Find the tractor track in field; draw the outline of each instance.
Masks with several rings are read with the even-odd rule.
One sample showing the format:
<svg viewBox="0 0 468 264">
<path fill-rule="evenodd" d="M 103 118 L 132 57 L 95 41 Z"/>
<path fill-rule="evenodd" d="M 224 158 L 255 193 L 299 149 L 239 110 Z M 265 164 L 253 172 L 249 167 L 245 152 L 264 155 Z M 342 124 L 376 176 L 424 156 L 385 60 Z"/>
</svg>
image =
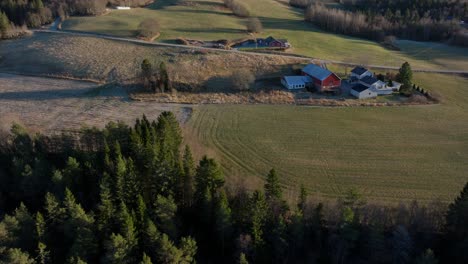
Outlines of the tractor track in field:
<svg viewBox="0 0 468 264">
<path fill-rule="evenodd" d="M 371 68 L 389 70 L 398 70 L 400 67 L 381 65 L 374 65 L 370 64 L 364 65 L 360 63 L 344 62 L 343 61 L 329 60 L 320 58 L 316 58 L 292 54 L 288 55 L 256 52 L 250 52 L 234 50 L 228 50 L 212 48 L 165 43 L 155 42 L 148 42 L 148 41 L 130 38 L 117 37 L 111 35 L 87 32 L 80 31 L 62 30 L 39 29 L 35 30 L 31 30 L 35 33 L 56 34 L 98 38 L 130 43 L 149 46 L 171 47 L 175 48 L 188 49 L 210 50 L 210 51 L 230 53 L 247 54 L 257 56 L 272 57 L 294 59 L 303 60 L 307 62 L 316 61 L 322 63 L 328 63 L 351 66 L 363 66 Z M 413 72 L 437 73 L 442 74 L 468 74 L 468 70 L 438 69 L 439 70 L 427 69 L 423 69 L 413 68 Z"/>
</svg>

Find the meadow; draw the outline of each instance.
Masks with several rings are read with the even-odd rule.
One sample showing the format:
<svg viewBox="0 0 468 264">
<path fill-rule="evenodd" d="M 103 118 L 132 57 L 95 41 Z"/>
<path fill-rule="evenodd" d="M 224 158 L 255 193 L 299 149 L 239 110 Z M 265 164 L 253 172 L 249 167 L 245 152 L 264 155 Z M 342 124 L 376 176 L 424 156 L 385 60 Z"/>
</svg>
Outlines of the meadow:
<svg viewBox="0 0 468 264">
<path fill-rule="evenodd" d="M 294 48 L 288 52 L 324 59 L 366 64 L 393 66 L 399 66 L 405 61 L 409 61 L 414 67 L 422 69 L 443 69 L 464 70 L 468 68 L 468 53 L 466 49 L 446 45 L 439 43 L 407 41 L 403 40 L 396 42 L 401 51 L 395 51 L 387 49 L 375 42 L 324 32 L 311 24 L 304 21 L 302 9 L 292 8 L 283 0 L 272 1 L 268 0 L 241 0 L 251 9 L 251 15 L 259 18 L 262 22 L 264 31 L 256 37 L 273 36 L 279 38 L 287 38 Z M 237 39 L 249 36 L 245 29 L 246 19 L 234 16 L 229 9 L 225 8 L 221 0 L 193 0 L 189 1 L 159 0 L 145 8 L 140 8 L 124 11 L 112 11 L 105 16 L 93 17 L 73 17 L 66 20 L 62 26 L 66 29 L 102 33 L 125 37 L 135 37 L 138 24 L 146 18 L 155 18 L 159 21 L 161 29 L 161 36 L 155 41 L 173 43 L 177 37 L 181 37 L 205 40 L 230 39 Z"/>
<path fill-rule="evenodd" d="M 370 201 L 392 203 L 411 200 L 428 201 L 439 199 L 445 202 L 452 200 L 468 179 L 468 83 L 468 79 L 458 76 L 421 74 L 417 73 L 414 81 L 430 90 L 435 90 L 443 94 L 444 100 L 441 105 L 397 107 L 359 107 L 337 108 L 262 105 L 248 106 L 227 105 L 219 106 L 208 105 L 196 107 L 189 123 L 195 138 L 211 149 L 222 162 L 226 174 L 231 176 L 230 180 L 249 187 L 260 187 L 266 175 L 271 168 L 278 170 L 283 184 L 288 190 L 289 198 L 294 198 L 300 185 L 304 183 L 311 193 L 320 199 L 334 198 L 342 195 L 350 188 L 356 188 Z"/>
</svg>

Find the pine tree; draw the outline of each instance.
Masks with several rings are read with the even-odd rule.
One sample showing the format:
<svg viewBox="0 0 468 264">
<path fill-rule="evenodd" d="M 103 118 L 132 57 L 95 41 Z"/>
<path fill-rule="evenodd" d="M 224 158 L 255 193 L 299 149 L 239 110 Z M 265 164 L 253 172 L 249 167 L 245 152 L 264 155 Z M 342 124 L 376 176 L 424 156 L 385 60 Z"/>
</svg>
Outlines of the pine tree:
<svg viewBox="0 0 468 264">
<path fill-rule="evenodd" d="M 130 157 L 127 161 L 126 168 L 127 166 L 126 172 L 124 178 L 124 195 L 125 199 L 124 200 L 126 204 L 130 204 L 131 205 L 136 206 L 136 202 L 140 194 L 141 187 L 133 161 Z"/>
<path fill-rule="evenodd" d="M 253 243 L 255 248 L 259 248 L 263 246 L 264 242 L 264 229 L 266 221 L 268 206 L 266 202 L 265 196 L 262 192 L 256 191 L 252 194 L 250 205 L 251 211 L 250 209 L 251 221 L 251 232 L 253 239 Z"/>
<path fill-rule="evenodd" d="M 154 205 L 154 218 L 156 219 L 156 223 L 163 233 L 168 234 L 171 238 L 175 238 L 176 236 L 175 216 L 177 211 L 177 206 L 175 202 L 172 197 L 166 197 L 158 195 Z"/>
<path fill-rule="evenodd" d="M 193 202 L 194 189 L 194 185 L 195 167 L 193 157 L 189 146 L 187 145 L 186 145 L 183 157 L 183 170 L 182 193 L 182 197 L 181 197 L 184 206 L 191 207 Z"/>
<path fill-rule="evenodd" d="M 455 234 L 460 238 L 468 236 L 468 227 L 466 223 L 468 223 L 468 184 L 467 182 L 457 198 L 450 205 L 446 217 L 446 228 L 449 233 Z"/>
<path fill-rule="evenodd" d="M 302 183 L 300 189 L 299 201 L 297 205 L 299 211 L 303 213 L 305 213 L 304 212 L 306 208 L 307 202 L 307 198 L 308 194 L 306 189 L 304 185 Z"/>
<path fill-rule="evenodd" d="M 105 174 L 102 179 L 100 185 L 100 201 L 97 208 L 97 229 L 106 237 L 110 236 L 111 229 L 111 225 L 114 212 L 114 208 L 112 200 L 112 197 L 110 189 L 109 176 Z"/>
<path fill-rule="evenodd" d="M 271 169 L 267 177 L 266 183 L 264 187 L 265 191 L 265 195 L 268 201 L 269 200 L 281 200 L 282 198 L 282 192 L 278 176 L 275 170 Z"/>
<path fill-rule="evenodd" d="M 142 262 L 141 260 L 140 264 L 152 264 L 151 258 L 147 255 L 144 253 L 143 252 Z"/>
<path fill-rule="evenodd" d="M 0 39 L 8 37 L 7 36 L 7 32 L 10 23 L 6 14 L 0 10 Z"/>
<path fill-rule="evenodd" d="M 222 255 L 224 255 L 224 252 L 226 241 L 228 241 L 231 236 L 232 226 L 231 211 L 225 191 L 221 191 L 217 197 L 215 213 L 215 221 L 216 233 L 220 242 L 220 246 L 222 250 Z"/>
<path fill-rule="evenodd" d="M 21 249 L 17 248 L 11 248 L 7 249 L 5 248 L 0 248 L 0 263 L 11 264 L 35 264 L 34 259 L 31 258 L 27 252 L 23 252 Z"/>
<path fill-rule="evenodd" d="M 66 245 L 70 245 L 68 252 L 69 257 L 78 257 L 86 260 L 92 258 L 97 249 L 93 230 L 94 219 L 84 211 L 80 204 L 76 203 L 75 198 L 69 189 L 65 189 L 65 197 L 63 203 L 66 217 L 63 228 L 64 228 L 65 241 L 63 241 Z"/>
<path fill-rule="evenodd" d="M 105 254 L 103 262 L 111 264 L 116 263 L 122 264 L 133 263 L 131 257 L 131 247 L 126 239 L 121 235 L 112 233 L 109 240 L 105 244 L 104 249 L 105 247 Z"/>
<path fill-rule="evenodd" d="M 195 197 L 198 201 L 204 198 L 206 194 L 205 192 L 207 191 L 210 193 L 211 197 L 215 196 L 216 192 L 224 185 L 224 177 L 220 167 L 214 159 L 210 159 L 204 156 L 200 162 L 196 172 L 195 179 L 195 187 L 196 189 L 195 193 Z"/>
<path fill-rule="evenodd" d="M 113 161 L 114 165 L 115 163 L 114 170 L 114 182 L 113 186 L 114 194 L 114 198 L 116 202 L 125 201 L 125 179 L 127 171 L 126 164 L 126 162 L 122 155 L 120 145 L 118 142 L 115 142 L 114 146 Z"/>
<path fill-rule="evenodd" d="M 161 62 L 159 71 L 161 80 L 161 84 L 163 88 L 162 91 L 165 92 L 169 92 L 173 89 L 172 88 L 170 84 L 170 81 L 166 65 L 164 62 Z"/>
<path fill-rule="evenodd" d="M 239 262 L 237 263 L 242 264 L 249 264 L 248 260 L 247 259 L 245 254 L 243 253 L 241 253 L 239 257 Z"/>
<path fill-rule="evenodd" d="M 119 208 L 119 210 L 117 214 L 117 218 L 118 228 L 119 232 L 127 242 L 127 243 L 130 248 L 134 246 L 136 242 L 136 234 L 135 225 L 130 213 L 129 212 L 125 203 L 121 202 Z"/>
<path fill-rule="evenodd" d="M 400 89 L 400 92 L 406 95 L 412 94 L 411 93 L 411 87 L 413 74 L 412 71 L 410 64 L 406 61 L 401 67 L 397 76 L 398 81 L 403 84 L 402 85 Z"/>
</svg>

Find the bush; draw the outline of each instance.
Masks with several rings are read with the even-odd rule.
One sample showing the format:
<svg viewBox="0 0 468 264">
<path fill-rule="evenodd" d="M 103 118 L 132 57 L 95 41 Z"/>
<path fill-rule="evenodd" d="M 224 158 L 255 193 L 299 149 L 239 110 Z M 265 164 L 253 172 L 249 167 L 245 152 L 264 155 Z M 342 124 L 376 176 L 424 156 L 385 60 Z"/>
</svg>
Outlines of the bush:
<svg viewBox="0 0 468 264">
<path fill-rule="evenodd" d="M 138 33 L 139 37 L 147 38 L 151 38 L 155 36 L 159 33 L 160 29 L 160 28 L 159 24 L 157 20 L 152 18 L 148 18 L 141 22 L 138 27 Z"/>
<path fill-rule="evenodd" d="M 249 90 L 250 86 L 255 82 L 255 75 L 250 71 L 246 69 L 240 69 L 232 73 L 231 80 L 233 88 L 239 91 L 244 91 Z"/>
<path fill-rule="evenodd" d="M 312 1 L 310 0 L 291 0 L 289 1 L 289 5 L 290 5 L 294 7 L 305 8 L 309 6 L 310 4 L 311 6 Z"/>
<path fill-rule="evenodd" d="M 248 17 L 250 16 L 250 12 L 246 5 L 240 2 L 235 0 L 231 0 L 230 7 L 232 11 L 236 16 L 243 17 Z"/>
<path fill-rule="evenodd" d="M 249 18 L 247 24 L 247 31 L 250 32 L 255 33 L 259 33 L 263 31 L 263 29 L 261 21 L 257 18 L 256 17 L 254 18 Z"/>
</svg>

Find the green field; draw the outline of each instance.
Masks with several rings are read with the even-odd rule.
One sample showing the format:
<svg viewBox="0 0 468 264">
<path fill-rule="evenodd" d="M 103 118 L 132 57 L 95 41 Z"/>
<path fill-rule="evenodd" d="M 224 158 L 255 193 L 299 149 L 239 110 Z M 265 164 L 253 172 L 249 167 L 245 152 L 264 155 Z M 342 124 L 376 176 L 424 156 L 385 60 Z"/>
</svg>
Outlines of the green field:
<svg viewBox="0 0 468 264">
<path fill-rule="evenodd" d="M 468 66 L 468 50 L 437 43 L 422 43 L 411 41 L 398 41 L 401 51 L 391 51 L 374 42 L 345 36 L 332 34 L 321 31 L 303 19 L 303 10 L 289 7 L 286 2 L 281 0 L 243 0 L 250 8 L 253 16 L 258 16 L 261 20 L 265 30 L 261 35 L 265 37 L 270 35 L 280 38 L 287 38 L 294 48 L 289 52 L 325 59 L 377 65 L 400 66 L 404 61 L 408 61 L 415 67 L 423 69 L 449 69 L 466 70 Z M 228 39 L 234 39 L 248 36 L 245 30 L 246 20 L 232 15 L 230 11 L 224 7 L 221 0 L 199 0 L 185 1 L 185 5 L 177 4 L 175 0 L 159 0 L 146 8 L 138 8 L 127 11 L 113 11 L 108 15 L 97 17 L 73 17 L 65 21 L 63 28 L 77 30 L 103 33 L 127 37 L 135 37 L 138 24 L 144 19 L 149 17 L 156 18 L 161 26 L 161 37 L 156 41 L 167 42 L 173 42 L 178 37 L 184 37 L 205 40 Z"/>
<path fill-rule="evenodd" d="M 194 132 L 197 139 L 210 148 L 221 161 L 226 172 L 232 181 L 258 187 L 270 168 L 274 167 L 279 171 L 283 184 L 291 189 L 291 196 L 302 182 L 317 196 L 324 199 L 339 196 L 353 186 L 362 192 L 369 201 L 393 202 L 416 199 L 426 201 L 439 198 L 445 201 L 451 201 L 468 179 L 468 79 L 457 76 L 417 74 L 416 81 L 423 87 L 444 93 L 444 104 L 428 106 L 329 108 L 289 106 L 227 106 L 201 106 L 196 108 L 189 124 Z"/>
</svg>

